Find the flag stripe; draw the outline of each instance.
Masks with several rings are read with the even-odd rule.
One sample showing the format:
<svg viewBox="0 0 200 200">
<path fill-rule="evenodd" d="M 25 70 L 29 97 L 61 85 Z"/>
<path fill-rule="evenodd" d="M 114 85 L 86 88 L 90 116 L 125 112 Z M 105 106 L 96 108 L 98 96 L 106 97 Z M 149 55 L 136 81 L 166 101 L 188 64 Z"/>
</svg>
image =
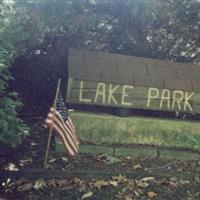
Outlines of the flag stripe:
<svg viewBox="0 0 200 200">
<path fill-rule="evenodd" d="M 74 156 L 75 154 L 74 150 L 71 148 L 68 141 L 66 141 L 66 139 L 63 134 L 63 133 L 58 126 L 54 123 L 53 126 L 53 130 L 54 128 L 56 132 L 56 134 L 57 132 L 60 137 L 67 151 L 67 152 L 70 156 Z M 51 126 L 52 124 L 52 120 L 47 119 L 46 121 L 47 125 Z"/>
<path fill-rule="evenodd" d="M 68 120 L 72 128 L 74 133 L 75 133 L 75 129 L 74 124 L 73 124 L 71 119 L 69 115 Z"/>
<path fill-rule="evenodd" d="M 75 135 L 75 134 L 71 129 L 70 125 L 68 121 L 66 121 L 65 124 L 70 131 L 71 134 L 74 139 L 74 140 L 78 147 L 78 141 Z"/>
<path fill-rule="evenodd" d="M 69 128 L 74 135 L 74 131 L 69 121 L 68 122 L 69 118 L 69 116 L 67 121 L 66 119 L 66 122 Z"/>
<path fill-rule="evenodd" d="M 75 133 L 75 128 L 73 122 L 72 124 L 72 120 L 70 116 L 69 119 L 68 119 L 70 123 L 71 124 L 74 131 Z"/>
<path fill-rule="evenodd" d="M 62 118 L 62 117 L 58 111 L 56 109 L 55 112 L 56 118 L 57 116 L 60 120 L 61 121 L 62 121 L 64 128 L 65 126 L 66 131 L 68 131 L 71 136 L 76 144 L 77 148 L 79 144 L 79 143 L 76 136 L 74 131 L 72 129 L 70 125 L 69 127 L 69 123 L 67 119 L 65 123 Z M 69 120 L 69 115 L 68 118 Z"/>
<path fill-rule="evenodd" d="M 77 146 L 78 148 L 79 146 L 79 142 L 75 134 L 76 133 L 72 133 L 73 136 L 75 140 L 75 142 Z M 70 127 L 69 122 L 67 120 L 66 123 L 65 123 L 68 128 Z"/>
<path fill-rule="evenodd" d="M 63 144 L 64 142 L 65 147 L 67 150 L 68 152 L 69 150 L 69 154 L 72 155 L 78 152 L 77 151 L 77 150 L 69 140 L 63 133 L 63 131 L 55 121 L 54 120 L 53 127 L 53 128 L 58 135 L 60 137 L 61 137 Z M 48 118 L 46 123 L 50 123 L 48 124 L 50 128 L 52 123 L 52 120 L 49 119 Z"/>
<path fill-rule="evenodd" d="M 79 141 L 75 134 L 75 128 L 73 123 L 70 117 L 71 116 L 68 116 L 68 120 L 67 121 L 73 131 L 73 133 L 75 136 L 76 141 L 79 146 Z"/>
<path fill-rule="evenodd" d="M 55 124 L 61 129 L 63 133 L 62 133 L 71 147 L 71 149 L 72 147 L 74 151 L 77 152 L 78 150 L 77 144 L 75 143 L 68 129 L 67 131 L 64 125 L 63 120 L 61 122 L 57 117 L 57 115 L 55 115 L 54 120 L 54 122 L 53 121 L 53 114 L 51 113 L 48 114 L 48 119 L 52 121 L 50 122 L 53 123 L 57 123 Z"/>
<path fill-rule="evenodd" d="M 69 144 L 67 145 L 71 145 L 70 146 L 73 150 L 73 151 L 77 153 L 78 151 L 78 149 L 73 142 L 68 134 L 63 134 L 64 132 L 62 125 L 60 125 L 58 121 L 55 119 L 54 123 L 54 125 L 55 123 L 62 132 L 63 137 L 64 135 L 65 141 Z M 52 119 L 50 119 L 51 121 L 52 124 Z"/>
<path fill-rule="evenodd" d="M 70 133 L 71 137 L 72 137 L 75 144 L 78 149 L 79 149 L 79 143 L 78 145 L 77 140 L 75 134 L 72 133 L 69 127 L 67 121 L 65 124 L 66 128 Z"/>
<path fill-rule="evenodd" d="M 77 148 L 78 150 L 78 145 L 76 141 L 76 136 L 74 133 L 73 135 L 70 129 L 69 129 L 66 123 L 63 122 L 65 121 L 63 121 L 61 116 L 60 116 L 58 112 L 55 112 L 55 118 L 59 118 L 57 119 L 61 122 L 59 123 L 62 123 L 62 125 L 65 130 L 70 136 L 72 139 L 74 144 L 75 144 Z M 50 111 L 49 115 L 51 113 L 51 118 L 52 116 L 53 118 L 53 112 L 52 114 Z"/>
</svg>

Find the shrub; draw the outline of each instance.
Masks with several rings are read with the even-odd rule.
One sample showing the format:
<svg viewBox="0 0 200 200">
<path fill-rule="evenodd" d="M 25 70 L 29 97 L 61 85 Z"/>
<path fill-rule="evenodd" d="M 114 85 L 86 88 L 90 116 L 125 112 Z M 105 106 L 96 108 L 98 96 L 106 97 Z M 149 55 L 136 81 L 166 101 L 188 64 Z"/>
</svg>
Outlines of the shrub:
<svg viewBox="0 0 200 200">
<path fill-rule="evenodd" d="M 12 20 L 12 15 L 10 7 L 5 2 L 0 2 L 0 30 L 1 34 L 0 41 L 1 46 L 0 47 L 0 143 L 11 145 L 11 146 L 15 146 L 21 142 L 23 137 L 28 133 L 28 128 L 18 116 L 18 110 L 22 105 L 17 97 L 17 93 L 13 92 L 8 92 L 8 81 L 12 79 L 12 77 L 9 71 L 9 67 L 14 57 L 16 51 L 14 47 L 15 45 L 12 39 L 13 35 L 11 27 L 10 29 L 10 24 Z"/>
</svg>

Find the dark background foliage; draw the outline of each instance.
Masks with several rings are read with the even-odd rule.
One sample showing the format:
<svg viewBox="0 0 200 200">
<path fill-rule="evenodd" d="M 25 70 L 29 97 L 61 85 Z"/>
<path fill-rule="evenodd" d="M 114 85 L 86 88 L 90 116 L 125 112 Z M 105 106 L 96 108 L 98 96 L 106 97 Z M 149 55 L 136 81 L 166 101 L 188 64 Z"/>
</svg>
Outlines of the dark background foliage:
<svg viewBox="0 0 200 200">
<path fill-rule="evenodd" d="M 67 60 L 69 48 L 84 48 L 94 50 L 98 50 L 144 57 L 176 61 L 181 62 L 198 62 L 200 49 L 199 34 L 200 19 L 199 14 L 200 5 L 198 1 L 189 1 L 179 0 L 173 1 L 169 0 L 165 1 L 71 1 L 64 0 L 60 1 L 56 0 L 46 1 L 18 1 L 15 6 L 16 12 L 22 20 L 17 21 L 28 36 L 25 40 L 26 42 L 24 54 L 15 60 L 12 70 L 15 80 L 11 86 L 12 89 L 18 91 L 26 106 L 33 106 L 43 105 L 47 108 L 52 101 L 57 79 L 61 77 L 65 86 L 67 81 Z M 63 88 L 63 94 L 67 90 Z"/>
</svg>

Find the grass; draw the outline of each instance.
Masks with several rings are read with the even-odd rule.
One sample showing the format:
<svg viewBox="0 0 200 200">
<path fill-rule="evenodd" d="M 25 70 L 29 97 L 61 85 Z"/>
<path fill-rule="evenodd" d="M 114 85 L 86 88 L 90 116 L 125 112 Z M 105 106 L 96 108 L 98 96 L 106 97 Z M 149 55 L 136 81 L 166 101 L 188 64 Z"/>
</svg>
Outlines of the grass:
<svg viewBox="0 0 200 200">
<path fill-rule="evenodd" d="M 88 113 L 73 112 L 71 115 L 73 121 L 76 127 L 77 133 L 81 139 L 89 140 L 100 143 L 103 142 L 114 143 L 112 142 L 121 143 L 132 143 L 153 144 L 167 146 L 189 147 L 192 148 L 200 148 L 200 124 L 196 122 L 181 121 L 173 120 L 160 119 L 135 117 L 123 118 L 110 115 L 100 115 Z"/>
<path fill-rule="evenodd" d="M 187 147 L 196 149 L 200 148 L 200 125 L 198 122 L 194 122 L 171 120 L 151 118 L 134 117 L 124 118 L 114 116 L 110 115 L 100 115 L 88 113 L 75 112 L 71 113 L 71 117 L 76 127 L 77 135 L 82 139 L 91 141 L 99 143 L 103 142 L 112 143 L 129 143 L 152 144 L 166 146 Z M 127 155 L 135 157 L 155 157 L 157 153 L 155 148 L 141 148 L 137 149 L 125 148 L 122 147 L 115 150 L 115 155 L 118 156 L 127 156 Z M 160 157 L 165 158 L 185 160 L 200 160 L 200 155 L 194 154 L 187 152 L 180 152 L 165 150 L 160 150 Z M 113 154 L 113 149 L 110 147 L 106 147 L 86 145 L 80 145 L 80 151 L 82 152 L 96 154 Z M 63 145 L 56 141 L 56 150 L 64 152 L 64 148 Z"/>
</svg>

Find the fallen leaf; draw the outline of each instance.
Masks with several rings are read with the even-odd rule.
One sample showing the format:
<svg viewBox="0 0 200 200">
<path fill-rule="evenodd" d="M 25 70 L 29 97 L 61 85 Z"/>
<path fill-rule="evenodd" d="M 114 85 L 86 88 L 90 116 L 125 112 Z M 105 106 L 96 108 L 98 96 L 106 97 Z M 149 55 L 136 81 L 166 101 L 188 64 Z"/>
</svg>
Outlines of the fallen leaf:
<svg viewBox="0 0 200 200">
<path fill-rule="evenodd" d="M 106 160 L 107 156 L 107 154 L 102 154 L 97 156 L 97 160 Z"/>
<path fill-rule="evenodd" d="M 65 157 L 60 158 L 63 160 L 61 161 L 68 162 L 68 159 Z"/>
<path fill-rule="evenodd" d="M 173 182 L 170 181 L 169 183 L 169 187 L 174 190 L 177 188 L 177 183 Z"/>
<path fill-rule="evenodd" d="M 80 184 L 78 188 L 78 191 L 81 192 L 85 192 L 87 189 L 86 184 Z"/>
<path fill-rule="evenodd" d="M 136 197 L 139 197 L 140 195 L 140 193 L 135 190 L 134 193 Z"/>
<path fill-rule="evenodd" d="M 102 180 L 99 180 L 95 182 L 94 185 L 96 188 L 101 189 L 99 188 L 107 186 L 110 184 L 106 181 Z"/>
<path fill-rule="evenodd" d="M 17 186 L 21 185 L 28 182 L 27 181 L 25 178 L 20 178 L 19 180 L 15 181 L 15 185 Z M 9 180 L 9 182 L 10 182 L 10 181 Z"/>
<path fill-rule="evenodd" d="M 196 194 L 193 196 L 189 190 L 187 190 L 187 193 L 189 195 L 190 198 L 192 196 L 195 197 Z M 189 198 L 189 199 L 191 199 Z M 187 199 L 188 199 L 188 198 Z"/>
<path fill-rule="evenodd" d="M 122 188 L 121 192 L 122 190 L 122 193 L 126 193 L 129 189 L 129 188 L 125 186 L 126 187 Z"/>
<path fill-rule="evenodd" d="M 149 191 L 147 194 L 148 198 L 150 198 L 151 199 L 156 197 L 157 195 L 158 194 L 152 191 Z"/>
<path fill-rule="evenodd" d="M 8 178 L 6 181 L 7 186 L 10 182 L 12 180 L 10 179 L 12 178 Z"/>
<path fill-rule="evenodd" d="M 134 170 L 141 170 L 142 168 L 143 167 L 139 164 L 135 165 L 133 167 Z"/>
<path fill-rule="evenodd" d="M 190 181 L 184 180 L 180 180 L 180 182 L 179 180 L 180 184 L 185 185 L 186 184 L 190 184 Z"/>
<path fill-rule="evenodd" d="M 131 160 L 131 157 L 130 156 L 126 156 L 124 157 L 128 160 Z"/>
<path fill-rule="evenodd" d="M 67 188 L 65 189 L 69 188 L 72 188 L 73 186 L 72 185 L 68 180 L 64 179 L 50 179 L 52 180 L 48 180 L 46 183 L 48 187 L 59 187 L 60 189 Z"/>
<path fill-rule="evenodd" d="M 195 175 L 194 178 L 195 181 L 200 182 L 200 176 L 199 175 Z"/>
<path fill-rule="evenodd" d="M 171 181 L 175 182 L 177 179 L 176 177 L 171 177 L 170 180 Z"/>
<path fill-rule="evenodd" d="M 138 181 L 137 183 L 137 187 L 143 189 L 147 188 L 149 185 L 149 183 L 142 181 Z"/>
<path fill-rule="evenodd" d="M 155 180 L 155 178 L 153 177 L 145 177 L 139 180 L 142 181 L 146 182 Z"/>
<path fill-rule="evenodd" d="M 5 170 L 12 171 L 18 171 L 19 169 L 14 165 L 16 164 L 10 163 L 9 162 L 5 168 Z"/>
<path fill-rule="evenodd" d="M 32 158 L 28 158 L 26 159 L 21 159 L 19 160 L 20 166 L 23 166 L 32 162 Z"/>
<path fill-rule="evenodd" d="M 119 183 L 127 181 L 127 179 L 124 175 L 123 177 L 121 174 L 118 176 L 113 176 L 112 179 L 113 180 L 118 182 Z"/>
<path fill-rule="evenodd" d="M 50 187 L 56 187 L 57 186 L 56 183 L 55 179 L 49 179 L 51 180 L 47 180 L 47 182 L 46 182 L 49 188 Z"/>
<path fill-rule="evenodd" d="M 81 182 L 82 181 L 78 178 L 74 178 L 73 181 L 75 184 L 80 184 Z"/>
<path fill-rule="evenodd" d="M 31 142 L 30 145 L 33 146 L 38 145 L 38 143 Z"/>
<path fill-rule="evenodd" d="M 33 185 L 32 183 L 26 183 L 22 185 L 21 184 L 18 188 L 18 191 L 26 191 L 32 189 Z"/>
<path fill-rule="evenodd" d="M 47 162 L 52 163 L 56 161 L 56 159 L 52 159 Z"/>
<path fill-rule="evenodd" d="M 107 156 L 106 158 L 106 162 L 108 165 L 118 163 L 122 161 L 119 159 L 119 158 L 111 156 Z"/>
<path fill-rule="evenodd" d="M 117 163 L 122 162 L 120 161 L 122 160 L 117 157 L 112 156 L 107 154 L 104 154 L 97 156 L 97 158 L 98 161 L 103 161 L 107 163 L 105 164 L 109 164 L 108 165 Z"/>
<path fill-rule="evenodd" d="M 86 193 L 81 197 L 81 200 L 86 199 L 92 196 L 94 194 L 92 193 L 94 192 L 90 191 Z"/>
<path fill-rule="evenodd" d="M 123 199 L 128 200 L 133 200 L 133 197 L 131 195 L 127 195 L 123 197 L 125 198 Z"/>
<path fill-rule="evenodd" d="M 42 179 L 38 179 L 40 180 L 36 180 L 33 187 L 35 190 L 38 190 L 43 188 L 47 186 L 45 181 Z"/>
<path fill-rule="evenodd" d="M 178 167 L 177 172 L 184 172 L 186 170 L 183 166 L 183 168 L 179 168 Z"/>
<path fill-rule="evenodd" d="M 109 181 L 109 184 L 116 187 L 118 186 L 118 182 L 116 181 Z"/>
</svg>

